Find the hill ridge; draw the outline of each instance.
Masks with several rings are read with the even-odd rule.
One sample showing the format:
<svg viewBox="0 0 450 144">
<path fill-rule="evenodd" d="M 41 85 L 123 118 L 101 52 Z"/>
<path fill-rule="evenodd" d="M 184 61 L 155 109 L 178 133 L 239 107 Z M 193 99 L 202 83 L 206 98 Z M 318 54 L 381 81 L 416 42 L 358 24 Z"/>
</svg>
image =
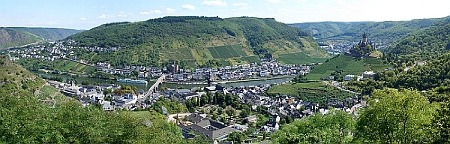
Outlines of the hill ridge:
<svg viewBox="0 0 450 144">
<path fill-rule="evenodd" d="M 270 18 L 240 17 L 230 18 L 187 16 L 172 16 L 137 22 L 124 22 L 104 24 L 87 31 L 68 37 L 67 40 L 75 40 L 80 46 L 121 47 L 127 47 L 117 53 L 127 53 L 119 57 L 129 57 L 131 64 L 138 64 L 144 62 L 137 55 L 150 55 L 158 52 L 160 56 L 152 57 L 151 61 L 162 64 L 171 60 L 181 60 L 188 61 L 188 63 L 202 65 L 209 63 L 214 63 L 233 64 L 237 62 L 249 62 L 239 57 L 229 56 L 225 53 L 235 53 L 221 50 L 222 58 L 214 57 L 208 49 L 211 47 L 221 47 L 238 46 L 244 57 L 276 58 L 283 54 L 296 53 L 302 53 L 314 57 L 327 57 L 327 55 L 308 34 L 297 28 L 290 27 L 286 24 L 278 22 Z M 109 57 L 109 59 L 95 60 L 93 61 L 105 61 L 119 59 L 108 54 L 101 57 Z M 169 53 L 178 53 L 189 54 L 185 57 L 175 57 Z"/>
</svg>

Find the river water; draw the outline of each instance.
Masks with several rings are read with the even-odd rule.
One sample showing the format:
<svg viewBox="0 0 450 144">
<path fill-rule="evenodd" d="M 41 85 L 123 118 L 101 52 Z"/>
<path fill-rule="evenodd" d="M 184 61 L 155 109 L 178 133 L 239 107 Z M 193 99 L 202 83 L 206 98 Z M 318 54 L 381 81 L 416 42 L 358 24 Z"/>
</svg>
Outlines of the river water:
<svg viewBox="0 0 450 144">
<path fill-rule="evenodd" d="M 118 82 L 114 80 L 110 80 L 97 78 L 79 77 L 66 75 L 54 74 L 38 72 L 35 72 L 36 74 L 41 76 L 42 77 L 60 77 L 64 80 L 70 79 L 74 79 L 79 83 L 83 82 L 84 81 L 88 81 L 89 83 L 104 84 L 111 84 L 128 85 L 138 87 L 136 88 L 146 90 L 149 89 L 154 83 L 154 81 L 151 81 L 147 84 L 138 84 L 124 83 Z M 253 86 L 269 84 L 278 84 L 283 83 L 289 81 L 293 79 L 292 77 L 286 77 L 282 78 L 277 78 L 265 80 L 259 80 L 240 82 L 221 83 L 219 84 L 225 87 L 234 87 L 249 86 Z M 207 85 L 199 84 L 185 84 L 167 83 L 163 83 L 162 86 L 163 87 L 175 89 L 179 89 L 181 88 L 186 89 L 190 89 L 196 87 L 204 87 Z"/>
</svg>

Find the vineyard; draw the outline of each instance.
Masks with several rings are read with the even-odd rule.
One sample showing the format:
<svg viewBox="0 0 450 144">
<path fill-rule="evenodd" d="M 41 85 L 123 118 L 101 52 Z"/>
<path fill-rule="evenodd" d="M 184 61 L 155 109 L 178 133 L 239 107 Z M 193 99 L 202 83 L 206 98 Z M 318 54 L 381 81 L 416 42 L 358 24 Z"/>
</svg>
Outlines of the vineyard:
<svg viewBox="0 0 450 144">
<path fill-rule="evenodd" d="M 225 58 L 223 59 L 237 57 L 247 56 L 243 50 L 243 47 L 239 45 L 229 45 L 231 46 L 227 46 L 209 47 L 208 49 L 212 55 L 214 59 L 221 58 Z"/>
</svg>

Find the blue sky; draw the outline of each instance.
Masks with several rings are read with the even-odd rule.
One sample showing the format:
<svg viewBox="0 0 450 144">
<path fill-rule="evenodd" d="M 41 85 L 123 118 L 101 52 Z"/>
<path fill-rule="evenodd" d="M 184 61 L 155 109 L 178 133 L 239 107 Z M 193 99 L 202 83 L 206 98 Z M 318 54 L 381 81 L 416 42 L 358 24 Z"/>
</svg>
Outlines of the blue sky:
<svg viewBox="0 0 450 144">
<path fill-rule="evenodd" d="M 406 20 L 424 18 L 435 18 L 449 16 L 450 12 L 449 6 L 450 2 L 443 0 L 0 0 L 0 27 L 20 26 L 35 27 L 52 27 L 82 29 L 89 29 L 105 23 L 128 21 L 133 22 L 167 16 L 182 16 L 186 15 L 207 16 L 218 16 L 223 18 L 240 16 L 269 17 L 285 23 L 311 22 L 326 21 L 377 21 Z"/>
</svg>

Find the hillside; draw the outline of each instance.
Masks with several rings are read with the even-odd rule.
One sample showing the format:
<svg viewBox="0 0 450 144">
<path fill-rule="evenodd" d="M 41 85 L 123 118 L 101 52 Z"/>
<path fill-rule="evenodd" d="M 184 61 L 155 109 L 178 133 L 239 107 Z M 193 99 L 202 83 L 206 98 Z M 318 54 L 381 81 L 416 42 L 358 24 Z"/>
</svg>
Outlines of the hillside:
<svg viewBox="0 0 450 144">
<path fill-rule="evenodd" d="M 419 30 L 425 29 L 433 25 L 443 23 L 450 21 L 450 17 L 446 17 L 444 18 L 423 19 L 419 19 L 408 21 L 396 21 L 374 22 L 323 22 L 303 23 L 291 24 L 291 26 L 297 27 L 302 29 L 317 38 L 323 40 L 345 40 L 350 41 L 357 40 L 364 33 L 368 33 L 375 42 L 390 43 L 394 41 L 402 38 L 411 33 L 415 32 Z"/>
<path fill-rule="evenodd" d="M 450 23 L 445 24 L 433 26 L 427 29 L 408 36 L 400 40 L 395 43 L 387 50 L 387 54 L 390 59 L 395 59 L 403 61 L 411 61 L 413 62 L 419 60 L 428 60 L 433 59 L 443 53 L 450 50 Z"/>
<path fill-rule="evenodd" d="M 0 136 L 0 143 L 155 143 L 163 141 L 170 143 L 206 143 L 203 139 L 187 140 L 183 140 L 180 129 L 174 124 L 166 122 L 165 116 L 152 110 L 148 111 L 125 111 L 118 113 L 110 113 L 93 106 L 82 107 L 77 101 L 70 100 L 59 92 L 54 88 L 46 84 L 44 80 L 40 78 L 10 61 L 7 57 L 0 55 L 0 102 Z M 146 126 L 149 122 L 153 126 Z M 53 100 L 57 104 L 52 104 Z"/>
<path fill-rule="evenodd" d="M 0 48 L 5 48 L 9 47 L 18 46 L 24 45 L 36 42 L 41 41 L 41 39 L 34 35 L 29 34 L 14 30 L 6 28 L 0 28 Z"/>
<path fill-rule="evenodd" d="M 384 63 L 381 59 L 373 58 L 366 58 L 360 59 L 345 55 L 339 55 L 337 56 L 332 58 L 328 60 L 324 63 L 313 68 L 310 73 L 305 76 L 309 80 L 319 80 L 323 78 L 326 78 L 332 74 L 333 74 L 338 77 L 342 77 L 349 74 L 354 75 L 360 75 L 365 71 L 381 71 L 392 66 L 389 65 Z"/>
<path fill-rule="evenodd" d="M 69 100 L 68 98 L 61 94 L 58 90 L 51 86 L 47 84 L 44 80 L 30 72 L 18 65 L 12 62 L 5 56 L 0 56 L 0 80 L 2 81 L 0 84 L 0 96 L 18 96 L 31 95 L 35 97 L 40 100 L 53 105 L 54 104 L 58 105 Z"/>
<path fill-rule="evenodd" d="M 81 32 L 81 30 L 66 29 L 54 28 L 38 28 L 18 27 L 0 27 L 0 49 L 3 48 L 13 47 L 16 46 L 20 46 L 37 42 L 48 41 L 54 41 L 63 39 L 73 34 Z"/>
<path fill-rule="evenodd" d="M 122 47 L 126 48 L 115 53 L 109 54 L 99 54 L 91 59 L 94 61 L 109 61 L 115 65 L 128 64 L 138 64 L 149 65 L 162 64 L 172 60 L 178 60 L 191 66 L 213 64 L 226 65 L 240 63 L 246 63 L 258 61 L 260 57 L 270 57 L 279 58 L 286 54 L 303 54 L 307 56 L 306 59 L 313 57 L 327 57 L 326 53 L 318 47 L 315 41 L 303 31 L 278 22 L 273 19 L 269 19 L 246 17 L 230 18 L 224 19 L 216 17 L 204 17 L 188 16 L 186 17 L 167 17 L 132 23 L 127 22 L 106 24 L 72 36 L 68 38 L 77 41 L 79 46 Z M 301 59 L 304 57 L 297 57 Z"/>
<path fill-rule="evenodd" d="M 398 88 L 412 88 L 420 90 L 429 90 L 440 87 L 449 86 L 450 82 L 450 53 L 448 52 L 436 58 L 427 62 L 424 66 L 416 66 L 412 68 L 405 72 L 398 74 L 394 77 L 390 76 L 387 74 L 383 80 L 387 80 L 389 85 Z"/>
<path fill-rule="evenodd" d="M 46 41 L 54 41 L 61 40 L 68 37 L 72 35 L 84 31 L 82 30 L 69 29 L 59 28 L 40 28 L 22 27 L 12 27 L 8 28 L 11 29 L 23 32 L 30 33 L 44 39 Z"/>
</svg>

